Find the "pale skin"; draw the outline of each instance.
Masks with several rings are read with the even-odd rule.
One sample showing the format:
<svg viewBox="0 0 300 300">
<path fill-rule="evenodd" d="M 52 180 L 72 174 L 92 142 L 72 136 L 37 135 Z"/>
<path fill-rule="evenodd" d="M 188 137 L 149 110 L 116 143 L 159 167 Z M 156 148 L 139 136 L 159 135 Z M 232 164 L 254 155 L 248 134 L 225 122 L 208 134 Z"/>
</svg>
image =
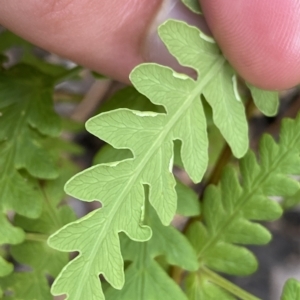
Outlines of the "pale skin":
<svg viewBox="0 0 300 300">
<path fill-rule="evenodd" d="M 121 81 L 127 82 L 130 71 L 137 65 L 148 60 L 144 54 L 145 41 L 150 27 L 162 6 L 163 0 L 46 0 L 29 0 L 25 1 L 15 0 L 0 0 L 0 24 L 8 28 L 28 40 L 45 49 L 99 72 Z M 211 31 L 225 55 L 241 76 L 251 83 L 265 89 L 285 89 L 300 83 L 300 0 L 240 0 L 236 1 L 228 0 L 200 0 L 206 20 Z"/>
</svg>

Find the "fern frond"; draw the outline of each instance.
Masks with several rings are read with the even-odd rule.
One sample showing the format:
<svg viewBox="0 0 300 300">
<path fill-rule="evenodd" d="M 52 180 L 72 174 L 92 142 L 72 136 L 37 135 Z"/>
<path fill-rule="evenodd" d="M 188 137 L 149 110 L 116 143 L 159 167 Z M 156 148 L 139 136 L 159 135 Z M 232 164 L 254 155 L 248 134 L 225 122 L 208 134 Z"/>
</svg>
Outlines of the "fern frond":
<svg viewBox="0 0 300 300">
<path fill-rule="evenodd" d="M 166 113 L 143 112 L 126 109 L 119 109 L 101 114 L 89 120 L 86 125 L 88 131 L 118 149 L 128 149 L 133 153 L 131 158 L 113 163 L 97 165 L 78 174 L 69 181 L 66 186 L 67 193 L 84 201 L 98 201 L 102 203 L 102 207 L 79 220 L 64 227 L 49 239 L 49 244 L 56 249 L 63 251 L 79 251 L 80 255 L 66 266 L 53 285 L 52 290 L 54 295 L 66 294 L 73 300 L 85 298 L 104 299 L 103 292 L 97 288 L 99 281 L 98 277 L 101 273 L 114 288 L 121 289 L 124 283 L 123 262 L 121 254 L 118 234 L 123 231 L 133 241 L 148 241 L 151 236 L 151 229 L 143 223 L 145 204 L 144 185 L 149 185 L 149 200 L 164 225 L 168 225 L 174 216 L 176 209 L 176 183 L 172 171 L 174 153 L 173 143 L 176 139 L 181 141 L 181 157 L 185 170 L 194 182 L 200 182 L 207 167 L 208 156 L 207 151 L 208 145 L 206 127 L 206 121 L 200 96 L 203 95 L 212 108 L 214 122 L 230 146 L 235 156 L 241 157 L 246 153 L 248 146 L 248 128 L 243 104 L 238 96 L 234 71 L 225 59 L 212 39 L 206 36 L 197 29 L 181 22 L 171 20 L 159 27 L 159 34 L 171 53 L 175 56 L 182 65 L 193 68 L 198 74 L 197 80 L 176 72 L 169 68 L 153 64 L 144 64 L 135 68 L 129 77 L 138 91 L 148 97 L 154 104 L 163 106 Z"/>
<path fill-rule="evenodd" d="M 53 110 L 52 103 L 52 91 L 54 82 L 51 77 L 44 74 L 32 67 L 24 65 L 18 65 L 8 70 L 2 70 L 0 73 L 0 128 L 1 126 L 0 137 L 1 146 L 0 151 L 0 164 L 1 170 L 0 187 L 1 191 L 0 198 L 0 210 L 5 213 L 8 210 L 12 210 L 22 215 L 34 218 L 40 215 L 42 207 L 42 196 L 39 192 L 37 186 L 38 184 L 35 178 L 52 179 L 58 175 L 55 164 L 49 152 L 42 147 L 42 143 L 46 136 L 58 136 L 60 129 L 60 120 Z M 30 199 L 30 206 L 27 205 Z"/>
<path fill-rule="evenodd" d="M 175 188 L 177 195 L 177 207 L 176 211 L 179 215 L 188 217 L 192 216 L 196 216 L 200 214 L 200 204 L 198 200 L 198 195 L 190 188 L 181 182 L 180 180 L 176 179 L 176 184 Z M 125 160 L 126 159 L 132 158 L 132 154 L 129 150 L 125 149 L 116 149 L 106 143 L 94 157 L 94 165 L 104 163 L 108 163 Z M 177 149 L 175 144 L 174 155 L 174 165 L 179 166 L 182 164 L 180 160 L 179 152 L 175 150 Z"/>
<path fill-rule="evenodd" d="M 256 270 L 257 264 L 256 259 L 250 251 L 239 245 L 252 244 L 260 245 L 268 243 L 272 235 L 261 225 L 253 221 L 268 221 L 277 219 L 282 213 L 279 203 L 268 198 L 272 196 L 289 196 L 295 194 L 300 188 L 299 183 L 290 176 L 300 174 L 300 113 L 295 120 L 287 119 L 283 120 L 280 135 L 280 139 L 277 144 L 269 135 L 264 135 L 260 142 L 258 162 L 251 150 L 240 162 L 240 182 L 237 173 L 230 167 L 225 170 L 218 186 L 209 186 L 204 193 L 203 208 L 202 212 L 203 222 L 195 222 L 188 231 L 188 235 L 197 252 L 200 267 L 205 266 L 215 270 L 229 274 L 242 275 L 250 274 Z"/>
<path fill-rule="evenodd" d="M 58 175 L 52 155 L 42 146 L 47 137 L 57 136 L 60 130 L 60 120 L 53 110 L 52 99 L 52 92 L 54 84 L 52 77 L 44 74 L 35 68 L 24 64 L 19 64 L 7 70 L 1 69 L 0 74 L 0 164 L 1 171 L 0 184 L 1 193 L 0 198 L 0 244 L 7 244 L 16 245 L 25 240 L 25 234 L 22 228 L 12 226 L 6 216 L 6 211 L 12 210 L 21 215 L 31 218 L 36 218 L 41 214 L 43 197 L 40 191 L 37 178 L 52 179 Z M 1 258 L 1 276 L 13 268 Z M 0 280 L 2 283 L 15 275 L 11 275 Z"/>
<path fill-rule="evenodd" d="M 195 256 L 185 237 L 184 237 L 176 230 L 170 226 L 166 227 L 162 226 L 155 212 L 148 203 L 144 222 L 152 228 L 153 236 L 149 241 L 142 243 L 133 242 L 124 235 L 121 235 L 121 249 L 124 260 L 132 261 L 131 265 L 125 271 L 125 285 L 121 292 L 111 288 L 105 291 L 106 299 L 125 299 L 132 300 L 139 294 L 141 299 L 148 298 L 157 299 L 161 297 L 172 300 L 178 299 L 186 299 L 185 295 L 181 291 L 154 259 L 160 255 L 164 256 L 169 264 L 180 266 L 187 270 L 191 270 L 195 268 Z M 192 216 L 199 215 L 200 211 L 200 207 L 197 194 L 192 190 L 177 180 L 176 184 L 177 200 L 177 213 L 184 216 Z M 113 162 L 130 158 L 132 157 L 130 151 L 122 150 L 117 150 L 108 144 L 102 147 L 95 157 L 94 164 Z M 128 106 L 135 105 L 128 102 Z M 179 161 L 175 157 L 174 162 Z M 132 90 L 136 95 L 136 91 Z"/>
<path fill-rule="evenodd" d="M 65 163 L 62 168 L 60 175 L 57 179 L 38 185 L 43 195 L 43 208 L 41 216 L 37 219 L 31 219 L 18 215 L 15 218 L 14 224 L 25 231 L 25 242 L 11 247 L 11 256 L 19 263 L 29 266 L 31 270 L 27 272 L 15 272 L 10 275 L 0 279 L 0 284 L 7 296 L 3 299 L 19 299 L 28 300 L 37 299 L 50 300 L 53 298 L 50 292 L 48 281 L 46 276 L 56 277 L 62 268 L 69 260 L 68 255 L 54 250 L 47 245 L 47 237 L 68 222 L 74 221 L 75 216 L 71 208 L 65 205 L 58 207 L 64 196 L 63 187 L 65 182 L 75 171 L 74 167 Z"/>
</svg>

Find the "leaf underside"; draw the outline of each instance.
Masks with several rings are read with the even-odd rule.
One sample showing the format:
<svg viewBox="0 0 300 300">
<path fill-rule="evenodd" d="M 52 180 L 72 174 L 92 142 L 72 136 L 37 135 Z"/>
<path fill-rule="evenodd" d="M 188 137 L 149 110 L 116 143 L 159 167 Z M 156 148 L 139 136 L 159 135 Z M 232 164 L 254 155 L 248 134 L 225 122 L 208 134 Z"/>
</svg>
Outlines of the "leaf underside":
<svg viewBox="0 0 300 300">
<path fill-rule="evenodd" d="M 127 149 L 131 154 L 129 158 L 118 162 L 104 163 L 94 166 L 74 176 L 66 185 L 65 189 L 68 194 L 85 201 L 100 201 L 102 206 L 79 220 L 67 225 L 50 237 L 48 243 L 55 249 L 67 252 L 78 251 L 79 255 L 64 268 L 52 286 L 53 295 L 67 294 L 67 299 L 104 299 L 104 295 L 98 277 L 101 273 L 113 288 L 120 289 L 124 286 L 123 260 L 120 248 L 119 232 L 123 232 L 132 240 L 138 242 L 148 241 L 153 233 L 148 225 L 144 222 L 145 210 L 145 186 L 149 188 L 149 201 L 163 225 L 169 225 L 176 211 L 177 203 L 176 182 L 172 172 L 174 156 L 174 141 L 181 141 L 180 155 L 185 170 L 194 182 L 200 182 L 207 167 L 208 159 L 208 145 L 206 120 L 200 95 L 203 96 L 212 108 L 214 122 L 231 148 L 234 155 L 239 158 L 245 154 L 248 148 L 248 128 L 243 104 L 237 96 L 236 88 L 234 83 L 235 73 L 212 40 L 206 37 L 196 28 L 181 22 L 169 20 L 159 28 L 159 35 L 169 50 L 177 59 L 181 65 L 193 68 L 199 77 L 195 80 L 186 75 L 177 73 L 172 69 L 155 64 L 142 64 L 132 71 L 130 78 L 136 89 L 153 103 L 164 108 L 164 112 L 139 111 L 127 109 L 118 109 L 103 113 L 90 119 L 86 125 L 88 131 L 117 149 Z"/>
<path fill-rule="evenodd" d="M 110 300 L 120 299 L 129 300 L 137 298 L 141 299 L 158 299 L 181 300 L 186 300 L 186 296 L 178 286 L 162 268 L 154 258 L 163 255 L 169 264 L 179 266 L 186 270 L 196 270 L 198 266 L 197 259 L 193 249 L 186 238 L 177 230 L 170 226 L 163 226 L 158 219 L 153 209 L 149 207 L 146 211 L 145 221 L 152 229 L 153 234 L 151 239 L 145 243 L 134 242 L 124 235 L 121 236 L 121 247 L 124 260 L 133 261 L 125 271 L 125 285 L 121 291 L 116 290 L 111 287 L 105 292 L 106 299 Z"/>
<path fill-rule="evenodd" d="M 147 209 L 145 210 L 144 223 L 151 227 L 153 235 L 149 241 L 142 243 L 132 241 L 122 233 L 121 238 L 121 249 L 124 260 L 133 262 L 125 271 L 125 285 L 121 291 L 110 288 L 105 291 L 105 296 L 107 300 L 124 299 L 130 300 L 136 298 L 138 294 L 139 299 L 158 299 L 160 298 L 174 300 L 187 299 L 177 285 L 154 259 L 163 255 L 169 264 L 179 266 L 184 269 L 189 270 L 194 270 L 198 268 L 197 259 L 188 241 L 181 233 L 170 226 L 166 227 L 162 225 L 158 219 L 156 214 L 147 201 Z M 199 215 L 200 209 L 197 194 L 177 180 L 176 189 L 178 200 L 177 213 L 181 215 L 188 216 Z M 130 154 L 123 150 L 117 150 L 108 145 L 102 147 L 95 157 L 94 164 L 123 160 L 131 157 Z M 136 94 L 136 91 L 131 91 Z"/>
<path fill-rule="evenodd" d="M 103 299 L 103 293 L 97 288 L 99 284 L 98 275 L 103 274 L 108 282 L 115 288 L 120 289 L 124 283 L 123 262 L 121 254 L 118 233 L 125 232 L 133 241 L 148 241 L 151 236 L 151 229 L 142 223 L 145 207 L 144 185 L 149 185 L 149 200 L 164 225 L 168 225 L 174 216 L 177 206 L 176 201 L 175 180 L 172 173 L 173 159 L 173 140 L 182 140 L 181 156 L 185 169 L 194 182 L 200 182 L 207 165 L 207 138 L 205 117 L 199 94 L 204 93 L 208 100 L 216 95 L 209 95 L 221 79 L 220 72 L 231 80 L 232 72 L 216 46 L 201 38 L 198 30 L 180 22 L 171 21 L 160 28 L 160 35 L 168 47 L 175 48 L 195 44 L 193 51 L 188 54 L 171 53 L 179 58 L 182 64 L 188 65 L 190 61 L 199 60 L 199 56 L 208 55 L 196 65 L 197 72 L 203 76 L 197 81 L 177 73 L 168 68 L 153 64 L 141 65 L 132 72 L 131 79 L 137 90 L 146 95 L 154 104 L 164 106 L 166 113 L 141 112 L 125 109 L 120 109 L 105 113 L 88 120 L 86 127 L 90 132 L 118 149 L 128 149 L 133 153 L 133 158 L 118 163 L 102 164 L 93 167 L 77 175 L 66 184 L 66 192 L 85 201 L 101 200 L 102 207 L 79 220 L 66 226 L 50 238 L 49 242 L 52 247 L 65 251 L 79 251 L 80 255 L 69 264 L 58 277 L 52 289 L 54 295 L 65 293 L 72 299 L 88 298 Z M 243 105 L 234 98 L 234 92 L 231 84 L 228 91 L 232 93 L 218 100 L 231 103 L 234 109 L 230 120 L 241 124 L 231 128 L 226 119 L 221 117 L 216 108 L 215 121 L 224 124 L 223 131 L 230 141 L 236 154 L 240 156 L 244 154 L 248 146 L 247 127 Z M 178 40 L 179 45 L 173 45 L 173 34 L 179 31 L 187 40 Z M 212 99 L 212 104 L 217 103 L 217 99 Z M 80 268 L 80 273 L 76 272 Z M 71 283 L 69 278 L 73 278 Z"/>
</svg>

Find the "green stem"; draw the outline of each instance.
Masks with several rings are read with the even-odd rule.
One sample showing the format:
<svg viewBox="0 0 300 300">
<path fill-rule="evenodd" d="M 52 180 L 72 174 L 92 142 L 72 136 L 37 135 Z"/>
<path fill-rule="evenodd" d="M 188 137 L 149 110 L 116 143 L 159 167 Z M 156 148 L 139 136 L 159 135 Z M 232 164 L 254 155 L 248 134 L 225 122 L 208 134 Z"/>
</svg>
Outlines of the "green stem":
<svg viewBox="0 0 300 300">
<path fill-rule="evenodd" d="M 73 68 L 65 71 L 58 75 L 54 78 L 55 83 L 59 83 L 61 81 L 66 80 L 76 75 L 81 71 L 84 69 L 80 66 L 77 66 Z"/>
<path fill-rule="evenodd" d="M 42 242 L 46 242 L 49 236 L 45 235 L 46 234 L 30 233 L 26 233 L 26 235 L 25 240 L 27 241 Z"/>
<path fill-rule="evenodd" d="M 262 300 L 240 288 L 234 284 L 222 277 L 205 267 L 203 267 L 198 271 L 206 275 L 206 278 L 211 282 L 221 287 L 239 298 L 243 300 Z"/>
</svg>

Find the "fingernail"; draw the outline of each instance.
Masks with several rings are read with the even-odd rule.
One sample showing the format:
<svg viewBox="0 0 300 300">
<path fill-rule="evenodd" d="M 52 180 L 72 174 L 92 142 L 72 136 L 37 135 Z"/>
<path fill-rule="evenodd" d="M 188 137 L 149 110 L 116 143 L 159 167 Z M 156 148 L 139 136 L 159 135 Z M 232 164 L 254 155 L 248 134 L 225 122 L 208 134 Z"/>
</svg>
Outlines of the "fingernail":
<svg viewBox="0 0 300 300">
<path fill-rule="evenodd" d="M 179 0 L 164 0 L 161 5 L 151 25 L 148 30 L 148 34 L 144 42 L 143 56 L 146 62 L 153 62 L 161 64 L 167 66 L 171 67 L 178 72 L 184 73 L 193 77 L 195 77 L 195 71 L 189 68 L 181 66 L 174 57 L 170 54 L 165 46 L 159 37 L 157 30 L 160 25 L 168 19 L 174 19 L 184 21 L 190 25 L 195 26 L 202 30 L 205 34 L 210 34 L 208 27 L 202 15 L 198 15 L 192 12 Z"/>
</svg>

